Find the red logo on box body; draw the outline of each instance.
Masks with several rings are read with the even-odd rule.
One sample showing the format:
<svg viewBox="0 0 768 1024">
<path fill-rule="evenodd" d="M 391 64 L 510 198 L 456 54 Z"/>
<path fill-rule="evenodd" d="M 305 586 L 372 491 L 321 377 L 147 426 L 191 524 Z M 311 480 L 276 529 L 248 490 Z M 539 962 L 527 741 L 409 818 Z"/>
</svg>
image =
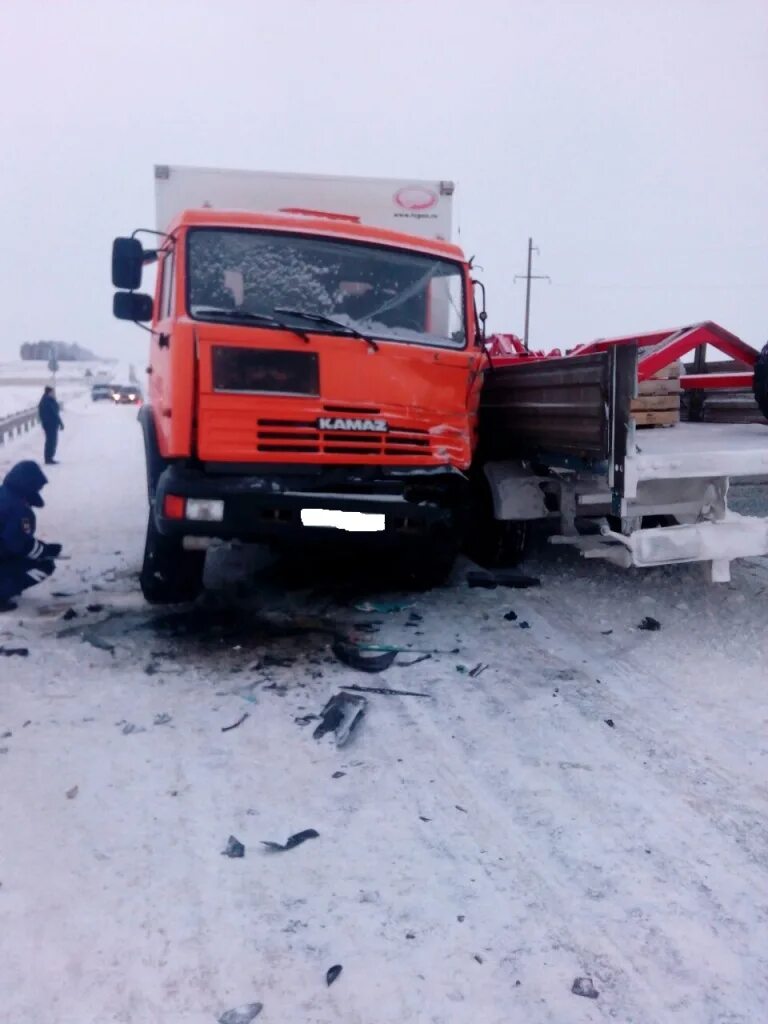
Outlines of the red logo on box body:
<svg viewBox="0 0 768 1024">
<path fill-rule="evenodd" d="M 401 189 L 395 193 L 394 198 L 395 203 L 403 209 L 414 211 L 418 211 L 430 209 L 436 205 L 439 197 L 435 191 L 419 186 L 409 186 Z"/>
</svg>

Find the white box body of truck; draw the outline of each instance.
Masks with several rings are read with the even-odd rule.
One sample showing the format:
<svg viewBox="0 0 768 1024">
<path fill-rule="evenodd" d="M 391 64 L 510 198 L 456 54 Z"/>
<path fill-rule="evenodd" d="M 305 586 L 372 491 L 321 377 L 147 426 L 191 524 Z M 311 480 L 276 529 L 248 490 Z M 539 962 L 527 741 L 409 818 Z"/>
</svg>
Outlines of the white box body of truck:
<svg viewBox="0 0 768 1024">
<path fill-rule="evenodd" d="M 350 177 L 259 171 L 246 171 L 155 165 L 156 222 L 158 230 L 164 231 L 176 215 L 186 209 L 217 209 L 269 213 L 292 212 L 332 214 L 359 218 L 362 224 L 438 240 L 451 241 L 454 182 Z"/>
</svg>

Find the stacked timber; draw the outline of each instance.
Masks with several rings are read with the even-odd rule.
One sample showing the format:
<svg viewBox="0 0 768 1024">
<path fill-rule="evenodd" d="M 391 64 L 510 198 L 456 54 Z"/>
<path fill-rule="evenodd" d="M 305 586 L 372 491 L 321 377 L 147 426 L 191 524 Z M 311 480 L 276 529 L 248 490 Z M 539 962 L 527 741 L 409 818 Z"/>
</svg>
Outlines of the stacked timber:
<svg viewBox="0 0 768 1024">
<path fill-rule="evenodd" d="M 681 374 L 681 362 L 675 362 L 661 370 L 650 379 L 638 382 L 637 397 L 632 399 L 630 407 L 631 415 L 637 427 L 670 427 L 680 422 Z"/>
</svg>

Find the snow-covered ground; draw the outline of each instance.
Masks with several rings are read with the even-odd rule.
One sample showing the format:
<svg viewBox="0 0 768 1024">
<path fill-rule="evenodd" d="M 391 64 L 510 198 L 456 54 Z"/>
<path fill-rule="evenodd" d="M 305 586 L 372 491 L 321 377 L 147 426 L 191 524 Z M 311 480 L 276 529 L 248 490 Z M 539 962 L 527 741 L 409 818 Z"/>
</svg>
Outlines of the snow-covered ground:
<svg viewBox="0 0 768 1024">
<path fill-rule="evenodd" d="M 38 534 L 63 543 L 71 561 L 0 624 L 0 647 L 29 647 L 29 657 L 0 658 L 0 999 L 4 1021 L 43 1020 L 64 1024 L 211 1024 L 228 1008 L 261 1001 L 264 1024 L 557 1024 L 614 1021 L 620 1024 L 760 1024 L 768 1006 L 768 700 L 766 689 L 768 563 L 758 559 L 738 564 L 730 585 L 706 585 L 697 566 L 624 573 L 556 549 L 544 550 L 526 565 L 542 582 L 531 590 L 469 590 L 459 569 L 453 586 L 406 597 L 402 611 L 358 612 L 359 598 L 380 599 L 374 579 L 362 595 L 343 587 L 347 576 L 275 569 L 249 588 L 219 590 L 217 603 L 193 616 L 147 609 L 136 590 L 145 515 L 142 456 L 136 409 L 73 403 Z M 314 715 L 343 683 L 425 692 L 429 697 L 369 695 L 368 714 L 346 748 L 312 737 Z M 435 654 L 416 665 L 408 655 L 380 674 L 367 676 L 340 665 L 328 645 L 331 631 Z M 281 854 L 260 844 L 313 827 L 320 836 Z M 0 469 L 38 449 L 31 435 L 0 449 Z M 590 976 L 600 996 L 592 1001 L 570 991 L 576 977 Z M 243 860 L 221 856 L 230 833 L 246 845 Z M 662 623 L 656 633 L 637 629 L 647 615 Z M 338 963 L 344 972 L 327 988 L 325 971 Z"/>
</svg>

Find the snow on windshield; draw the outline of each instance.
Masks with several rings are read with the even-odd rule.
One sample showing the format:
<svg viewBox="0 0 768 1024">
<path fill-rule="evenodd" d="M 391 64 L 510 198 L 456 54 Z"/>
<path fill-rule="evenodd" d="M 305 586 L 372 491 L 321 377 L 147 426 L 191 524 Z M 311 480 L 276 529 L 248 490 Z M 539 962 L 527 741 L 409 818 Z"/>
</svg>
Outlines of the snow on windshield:
<svg viewBox="0 0 768 1024">
<path fill-rule="evenodd" d="M 215 311 L 272 316 L 281 308 L 328 316 L 382 339 L 462 348 L 466 342 L 462 272 L 457 263 L 399 250 L 256 231 L 198 229 L 189 233 L 189 309 L 191 314 L 215 319 Z"/>
</svg>

